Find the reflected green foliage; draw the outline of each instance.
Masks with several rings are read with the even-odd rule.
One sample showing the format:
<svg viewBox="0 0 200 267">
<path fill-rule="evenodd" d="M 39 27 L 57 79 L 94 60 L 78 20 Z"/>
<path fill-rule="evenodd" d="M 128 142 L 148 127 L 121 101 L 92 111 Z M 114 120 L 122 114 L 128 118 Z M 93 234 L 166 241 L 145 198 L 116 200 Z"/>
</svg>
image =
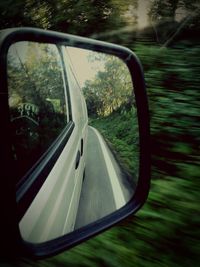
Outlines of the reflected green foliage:
<svg viewBox="0 0 200 267">
<path fill-rule="evenodd" d="M 19 42 L 11 46 L 8 53 L 8 87 L 12 134 L 13 148 L 16 166 L 16 177 L 17 181 L 25 174 L 28 169 L 33 166 L 44 152 L 49 148 L 52 143 L 58 136 L 66 125 L 67 121 L 64 89 L 62 75 L 62 69 L 61 60 L 56 46 L 52 45 L 40 44 L 32 42 Z"/>
<path fill-rule="evenodd" d="M 88 57 L 89 63 L 94 63 L 93 69 L 94 67 L 96 71 L 95 77 L 88 80 L 86 80 L 83 88 L 83 92 L 86 100 L 89 119 L 89 125 L 91 125 L 98 129 L 104 137 L 120 163 L 122 168 L 128 172 L 128 176 L 131 183 L 134 187 L 138 180 L 139 156 L 139 139 L 137 115 L 135 104 L 135 99 L 133 90 L 133 85 L 130 73 L 125 63 L 117 57 L 105 54 L 97 53 L 91 53 Z"/>
<path fill-rule="evenodd" d="M 100 130 L 101 134 L 105 137 L 107 141 L 111 143 L 113 148 L 116 150 L 117 155 L 120 159 L 127 167 L 132 175 L 137 175 L 138 171 L 138 156 L 139 138 L 137 118 L 134 107 L 130 108 L 119 109 L 115 112 L 108 116 L 104 118 L 104 117 L 96 119 L 92 119 L 90 122 L 91 125 Z"/>
<path fill-rule="evenodd" d="M 83 89 L 83 92 L 86 100 L 88 111 L 88 115 L 91 117 L 106 116 L 112 113 L 117 110 L 121 107 L 122 110 L 125 105 L 131 107 L 134 103 L 134 99 L 132 91 L 133 91 L 133 87 L 130 73 L 125 63 L 117 58 L 113 56 L 109 56 L 105 54 L 99 54 L 94 58 L 90 58 L 98 65 L 98 61 L 104 69 L 97 71 L 95 78 L 91 80 L 87 80 Z"/>
<path fill-rule="evenodd" d="M 128 106 L 124 105 L 120 108 L 108 116 L 90 120 L 90 124 L 99 130 L 104 137 L 107 141 L 107 142 L 111 144 L 113 150 L 116 151 L 118 159 L 133 177 L 133 181 L 137 181 L 138 177 L 139 151 L 139 138 L 137 117 L 135 108 L 127 105 Z"/>
</svg>

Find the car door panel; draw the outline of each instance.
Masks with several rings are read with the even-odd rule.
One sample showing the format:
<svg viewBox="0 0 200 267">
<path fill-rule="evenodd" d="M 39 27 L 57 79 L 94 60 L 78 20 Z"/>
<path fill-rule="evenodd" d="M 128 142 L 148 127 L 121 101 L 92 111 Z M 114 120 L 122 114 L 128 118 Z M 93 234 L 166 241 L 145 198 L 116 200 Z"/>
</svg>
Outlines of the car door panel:
<svg viewBox="0 0 200 267">
<path fill-rule="evenodd" d="M 48 177 L 30 206 L 28 210 L 22 219 L 20 223 L 20 227 L 21 233 L 24 239 L 32 242 L 40 240 L 40 242 L 47 240 L 54 237 L 54 238 L 63 233 L 64 226 L 67 218 L 72 221 L 74 220 L 72 213 L 70 203 L 72 199 L 77 195 L 73 192 L 76 190 L 77 176 L 74 164 L 76 157 L 77 143 L 78 139 L 74 130 L 70 139 Z M 65 231 L 74 230 L 69 226 L 67 229 L 65 225 Z M 56 218 L 60 218 L 58 224 Z M 73 222 L 68 224 L 73 226 Z M 66 216 L 66 212 L 68 209 L 67 216 Z"/>
<path fill-rule="evenodd" d="M 61 154 L 57 160 L 53 168 L 22 219 L 19 224 L 21 233 L 24 240 L 35 243 L 43 242 L 67 233 L 73 231 L 75 223 L 78 208 L 83 176 L 85 165 L 85 153 L 81 154 L 81 140 L 83 140 L 84 149 L 87 145 L 87 114 L 83 96 L 81 94 L 80 88 L 78 88 L 69 67 L 66 67 L 67 88 L 68 92 L 68 102 L 71 107 L 71 113 L 74 124 L 74 128 Z"/>
</svg>

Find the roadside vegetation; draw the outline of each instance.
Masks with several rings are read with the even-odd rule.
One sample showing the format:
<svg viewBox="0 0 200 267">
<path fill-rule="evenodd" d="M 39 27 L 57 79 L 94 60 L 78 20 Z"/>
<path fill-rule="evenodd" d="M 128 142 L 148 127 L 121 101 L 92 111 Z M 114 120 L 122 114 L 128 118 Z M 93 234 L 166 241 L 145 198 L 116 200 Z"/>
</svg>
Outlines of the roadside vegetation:
<svg viewBox="0 0 200 267">
<path fill-rule="evenodd" d="M 92 119 L 90 120 L 90 124 L 99 130 L 104 137 L 111 145 L 113 150 L 118 154 L 118 158 L 125 166 L 131 175 L 137 174 L 138 170 L 139 157 L 139 145 L 138 147 L 139 140 L 138 125 L 137 118 L 135 114 L 135 109 L 127 109 L 119 110 L 104 118 Z"/>
</svg>

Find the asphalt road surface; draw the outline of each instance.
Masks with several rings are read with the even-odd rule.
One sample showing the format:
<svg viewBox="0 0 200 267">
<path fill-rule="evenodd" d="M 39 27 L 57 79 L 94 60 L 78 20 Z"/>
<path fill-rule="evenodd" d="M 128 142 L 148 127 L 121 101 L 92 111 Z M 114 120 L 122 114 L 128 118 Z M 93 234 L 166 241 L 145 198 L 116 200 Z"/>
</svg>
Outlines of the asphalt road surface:
<svg viewBox="0 0 200 267">
<path fill-rule="evenodd" d="M 76 220 L 75 229 L 79 228 L 97 220 L 115 211 L 120 208 L 126 204 L 133 194 L 133 190 L 129 184 L 119 165 L 115 159 L 111 151 L 107 145 L 103 138 L 97 130 L 93 127 L 89 127 L 88 132 L 88 139 L 87 156 L 85 174 L 85 178 L 83 182 L 78 211 Z"/>
</svg>

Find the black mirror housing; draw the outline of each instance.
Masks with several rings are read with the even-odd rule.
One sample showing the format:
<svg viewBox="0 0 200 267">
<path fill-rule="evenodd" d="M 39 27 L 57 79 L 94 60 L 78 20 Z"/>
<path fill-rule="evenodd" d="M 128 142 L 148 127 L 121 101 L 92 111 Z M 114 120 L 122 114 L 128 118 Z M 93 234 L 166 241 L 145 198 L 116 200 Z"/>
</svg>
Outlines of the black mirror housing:
<svg viewBox="0 0 200 267">
<path fill-rule="evenodd" d="M 116 224 L 127 217 L 137 212 L 143 205 L 147 198 L 150 186 L 150 128 L 148 102 L 147 97 L 143 72 L 141 65 L 138 58 L 132 51 L 127 48 L 113 44 L 72 35 L 32 28 L 14 28 L 1 31 L 0 36 L 0 82 L 1 86 L 0 91 L 0 120 L 1 124 L 0 139 L 1 179 L 0 198 L 0 206 L 1 214 L 0 231 L 2 247 L 1 254 L 4 255 L 17 254 L 28 255 L 31 257 L 41 258 L 57 254 L 78 244 L 92 237 Z M 72 232 L 42 243 L 33 243 L 23 240 L 19 231 L 18 206 L 21 205 L 22 209 L 27 209 L 31 202 L 31 200 L 35 195 L 45 180 L 37 180 L 34 184 L 35 191 L 30 194 L 29 189 L 30 185 L 33 181 L 29 179 L 28 182 L 22 184 L 16 189 L 13 177 L 13 169 L 10 167 L 13 163 L 12 148 L 10 130 L 10 116 L 8 100 L 7 61 L 7 56 L 9 48 L 14 42 L 27 41 L 50 44 L 61 45 L 89 50 L 114 56 L 122 60 L 129 69 L 133 83 L 137 112 L 139 131 L 139 144 L 140 148 L 139 155 L 139 175 L 137 187 L 133 196 L 126 205 L 112 213 L 98 220 Z M 47 164 L 42 170 L 44 178 L 48 172 L 48 168 L 51 168 L 55 162 L 51 166 Z M 73 131 L 73 124 L 69 130 Z"/>
</svg>

